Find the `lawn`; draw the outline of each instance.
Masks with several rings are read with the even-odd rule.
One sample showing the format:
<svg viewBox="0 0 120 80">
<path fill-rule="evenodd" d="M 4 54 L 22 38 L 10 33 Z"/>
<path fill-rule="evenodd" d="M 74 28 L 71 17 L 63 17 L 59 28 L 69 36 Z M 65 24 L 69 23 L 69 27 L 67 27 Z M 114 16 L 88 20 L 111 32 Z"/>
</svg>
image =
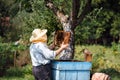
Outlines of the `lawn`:
<svg viewBox="0 0 120 80">
<path fill-rule="evenodd" d="M 77 60 L 84 61 L 84 55 L 81 51 L 83 50 L 81 49 L 87 48 L 91 51 L 93 55 L 92 58 L 92 67 L 91 74 L 95 73 L 96 72 L 103 72 L 107 74 L 111 77 L 112 80 L 119 80 L 120 78 L 120 62 L 119 64 L 120 53 L 119 51 L 120 47 L 119 49 L 115 49 L 112 45 L 112 47 L 106 47 L 99 45 L 78 45 L 80 46 L 76 46 L 75 49 L 75 54 L 74 59 Z M 0 76 L 0 80 L 34 80 L 31 70 L 32 68 L 31 64 L 28 65 L 21 68 L 16 68 L 18 67 L 14 68 L 14 67 L 7 70 L 7 72 L 5 76 L 1 77 Z"/>
</svg>

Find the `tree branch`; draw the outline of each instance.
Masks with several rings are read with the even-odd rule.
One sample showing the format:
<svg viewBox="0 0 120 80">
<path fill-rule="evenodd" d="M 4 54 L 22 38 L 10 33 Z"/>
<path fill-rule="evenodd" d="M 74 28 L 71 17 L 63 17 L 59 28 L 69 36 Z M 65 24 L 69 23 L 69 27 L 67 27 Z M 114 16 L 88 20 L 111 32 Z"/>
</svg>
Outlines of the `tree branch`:
<svg viewBox="0 0 120 80">
<path fill-rule="evenodd" d="M 59 11 L 61 10 L 53 4 L 52 0 L 44 0 L 45 2 L 46 7 L 47 7 L 52 10 L 55 15 L 57 16 L 61 23 L 63 23 L 67 21 L 68 20 L 68 16 L 65 15 L 63 11 Z"/>
<path fill-rule="evenodd" d="M 88 1 L 85 6 L 81 14 L 78 18 L 77 21 L 76 26 L 82 22 L 84 18 L 91 10 L 91 0 L 88 0 Z"/>
<path fill-rule="evenodd" d="M 75 27 L 75 25 L 77 21 L 77 17 L 79 12 L 80 4 L 80 0 L 72 0 L 72 15 L 71 13 L 72 17 L 72 27 Z"/>
<path fill-rule="evenodd" d="M 59 9 L 55 6 L 54 5 L 52 1 L 50 0 L 44 0 L 45 2 L 46 7 L 52 10 L 55 15 L 57 15 L 57 11 L 59 11 Z"/>
</svg>

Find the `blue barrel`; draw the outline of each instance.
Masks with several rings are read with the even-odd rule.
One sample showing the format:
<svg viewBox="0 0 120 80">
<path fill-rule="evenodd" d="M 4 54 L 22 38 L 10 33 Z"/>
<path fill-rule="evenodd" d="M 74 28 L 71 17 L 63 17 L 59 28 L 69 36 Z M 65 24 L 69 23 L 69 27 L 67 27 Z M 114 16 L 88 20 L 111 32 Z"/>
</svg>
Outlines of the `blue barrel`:
<svg viewBox="0 0 120 80">
<path fill-rule="evenodd" d="M 90 80 L 90 71 L 92 67 L 92 63 L 91 62 L 87 62 L 75 61 L 63 61 L 56 60 L 52 61 L 52 74 L 53 80 Z"/>
</svg>

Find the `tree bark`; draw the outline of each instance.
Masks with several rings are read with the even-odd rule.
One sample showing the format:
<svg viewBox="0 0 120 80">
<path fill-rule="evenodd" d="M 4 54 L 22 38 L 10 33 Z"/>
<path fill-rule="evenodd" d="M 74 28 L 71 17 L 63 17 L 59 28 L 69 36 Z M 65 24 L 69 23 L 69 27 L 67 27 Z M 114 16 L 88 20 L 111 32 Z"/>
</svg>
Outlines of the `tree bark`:
<svg viewBox="0 0 120 80">
<path fill-rule="evenodd" d="M 70 34 L 70 39 L 68 48 L 61 53 L 60 59 L 65 60 L 70 60 L 74 58 L 74 48 L 75 50 L 74 45 L 75 41 L 74 40 L 74 30 L 72 30 L 72 25 L 70 20 L 69 19 L 66 23 L 62 23 L 63 27 L 63 30 L 66 31 L 70 32 L 71 36 Z"/>
</svg>

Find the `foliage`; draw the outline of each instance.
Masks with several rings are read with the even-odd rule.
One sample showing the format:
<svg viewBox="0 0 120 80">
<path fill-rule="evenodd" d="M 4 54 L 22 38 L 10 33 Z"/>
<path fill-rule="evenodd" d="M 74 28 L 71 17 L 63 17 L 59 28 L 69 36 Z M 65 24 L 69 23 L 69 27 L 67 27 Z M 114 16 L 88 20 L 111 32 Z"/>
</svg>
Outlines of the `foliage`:
<svg viewBox="0 0 120 80">
<path fill-rule="evenodd" d="M 13 24 L 15 24 L 15 27 L 19 27 L 21 29 L 21 33 L 20 35 L 23 40 L 27 42 L 29 42 L 29 38 L 31 35 L 32 30 L 35 28 L 39 28 L 43 29 L 44 28 L 48 29 L 48 35 L 49 37 L 51 32 L 52 34 L 58 27 L 59 26 L 57 21 L 55 20 L 56 18 L 52 15 L 51 15 L 52 13 L 48 10 L 47 9 L 44 5 L 44 2 L 39 0 L 33 0 L 35 1 L 29 0 L 29 4 L 30 3 L 32 7 L 31 6 L 32 12 L 27 12 L 23 7 L 24 7 L 26 6 L 22 6 L 23 3 L 25 5 L 27 5 L 27 2 L 22 2 L 22 5 L 21 3 L 22 9 L 24 10 L 19 11 L 15 18 L 13 18 Z M 18 24 L 20 25 L 17 25 Z"/>
<path fill-rule="evenodd" d="M 7 70 L 5 76 L 4 76 L 1 78 L 0 79 L 5 80 L 33 80 L 34 78 L 32 74 L 32 70 L 31 72 L 32 68 L 32 66 L 30 65 L 26 65 L 28 66 L 21 67 L 17 68 L 19 67 L 13 67 Z"/>
<path fill-rule="evenodd" d="M 120 58 L 120 43 L 118 43 L 112 42 L 112 47 L 111 47 L 113 55 Z"/>
<path fill-rule="evenodd" d="M 119 40 L 120 31 L 119 33 L 120 26 L 119 21 L 120 21 L 118 8 L 115 9 L 115 6 L 114 8 L 111 2 L 114 2 L 116 6 L 120 7 L 118 3 L 119 3 L 119 1 L 115 1 L 115 2 L 112 0 L 109 1 L 105 0 L 95 0 L 97 1 L 92 0 L 93 2 L 92 8 L 93 7 L 94 9 L 89 13 L 91 14 L 88 14 L 82 23 L 82 24 L 77 27 L 75 33 L 76 34 L 76 38 L 77 42 L 75 43 L 88 43 L 94 41 L 93 43 L 105 44 L 105 45 L 117 40 L 118 43 Z M 81 37 L 80 38 L 80 39 L 77 38 Z"/>
<path fill-rule="evenodd" d="M 26 65 L 28 66 L 20 67 L 12 67 L 5 72 L 7 73 L 6 76 L 12 76 L 21 77 L 27 74 L 27 75 L 31 74 L 32 76 L 32 72 L 31 69 L 32 71 L 32 66 L 30 65 Z"/>
<path fill-rule="evenodd" d="M 120 22 L 119 24 L 120 20 L 120 14 L 116 14 L 115 12 L 114 17 L 114 19 L 112 25 L 111 23 L 112 28 L 110 32 L 110 33 L 115 39 L 120 37 Z"/>
<path fill-rule="evenodd" d="M 13 41 L 17 40 L 21 38 L 25 40 L 25 42 L 28 42 L 31 32 L 34 28 L 44 28 L 48 29 L 48 37 L 50 38 L 48 42 L 50 43 L 52 38 L 51 39 L 51 34 L 58 28 L 60 29 L 61 26 L 55 16 L 53 16 L 53 13 L 45 7 L 44 0 L 8 0 L 10 1 L 5 0 L 1 0 L 1 6 L 0 4 L 1 9 L 1 13 L 0 11 L 1 16 L 5 14 L 3 13 L 9 14 L 10 18 L 11 16 L 11 21 L 13 25 L 9 28 L 7 28 L 4 32 L 7 38 L 7 39 L 6 38 L 2 41 L 7 40 L 8 38 L 8 41 Z M 93 43 L 105 44 L 105 45 L 110 43 L 114 41 L 114 40 L 118 41 L 120 36 L 119 28 L 120 16 L 119 12 L 120 4 L 119 0 L 113 1 L 115 0 L 92 0 L 92 11 L 86 17 L 82 23 L 76 28 L 75 32 L 76 36 L 75 38 L 76 43 L 89 43 L 93 41 Z M 53 0 L 54 4 L 68 15 L 69 15 L 72 8 L 72 1 L 70 0 L 69 1 L 63 0 Z M 83 8 L 86 1 L 82 0 L 80 2 L 80 4 L 81 6 L 79 15 L 81 13 Z M 14 37 L 16 33 L 16 35 L 18 36 Z M 17 31 L 17 32 L 14 31 L 18 30 Z M 112 4 L 113 3 L 115 4 Z M 117 7 L 114 7 L 115 6 Z"/>
<path fill-rule="evenodd" d="M 16 45 L 13 43 L 0 43 L 0 52 L 1 50 L 0 55 L 0 59 L 1 57 L 0 64 L 1 62 L 0 67 L 0 72 L 1 72 L 3 69 L 5 73 L 6 68 L 8 68 L 15 63 L 13 63 L 14 61 L 14 55 L 15 51 L 22 50 L 24 50 L 28 47 L 24 45 Z M 0 73 L 0 75 L 0 76 L 4 74 Z"/>
</svg>

